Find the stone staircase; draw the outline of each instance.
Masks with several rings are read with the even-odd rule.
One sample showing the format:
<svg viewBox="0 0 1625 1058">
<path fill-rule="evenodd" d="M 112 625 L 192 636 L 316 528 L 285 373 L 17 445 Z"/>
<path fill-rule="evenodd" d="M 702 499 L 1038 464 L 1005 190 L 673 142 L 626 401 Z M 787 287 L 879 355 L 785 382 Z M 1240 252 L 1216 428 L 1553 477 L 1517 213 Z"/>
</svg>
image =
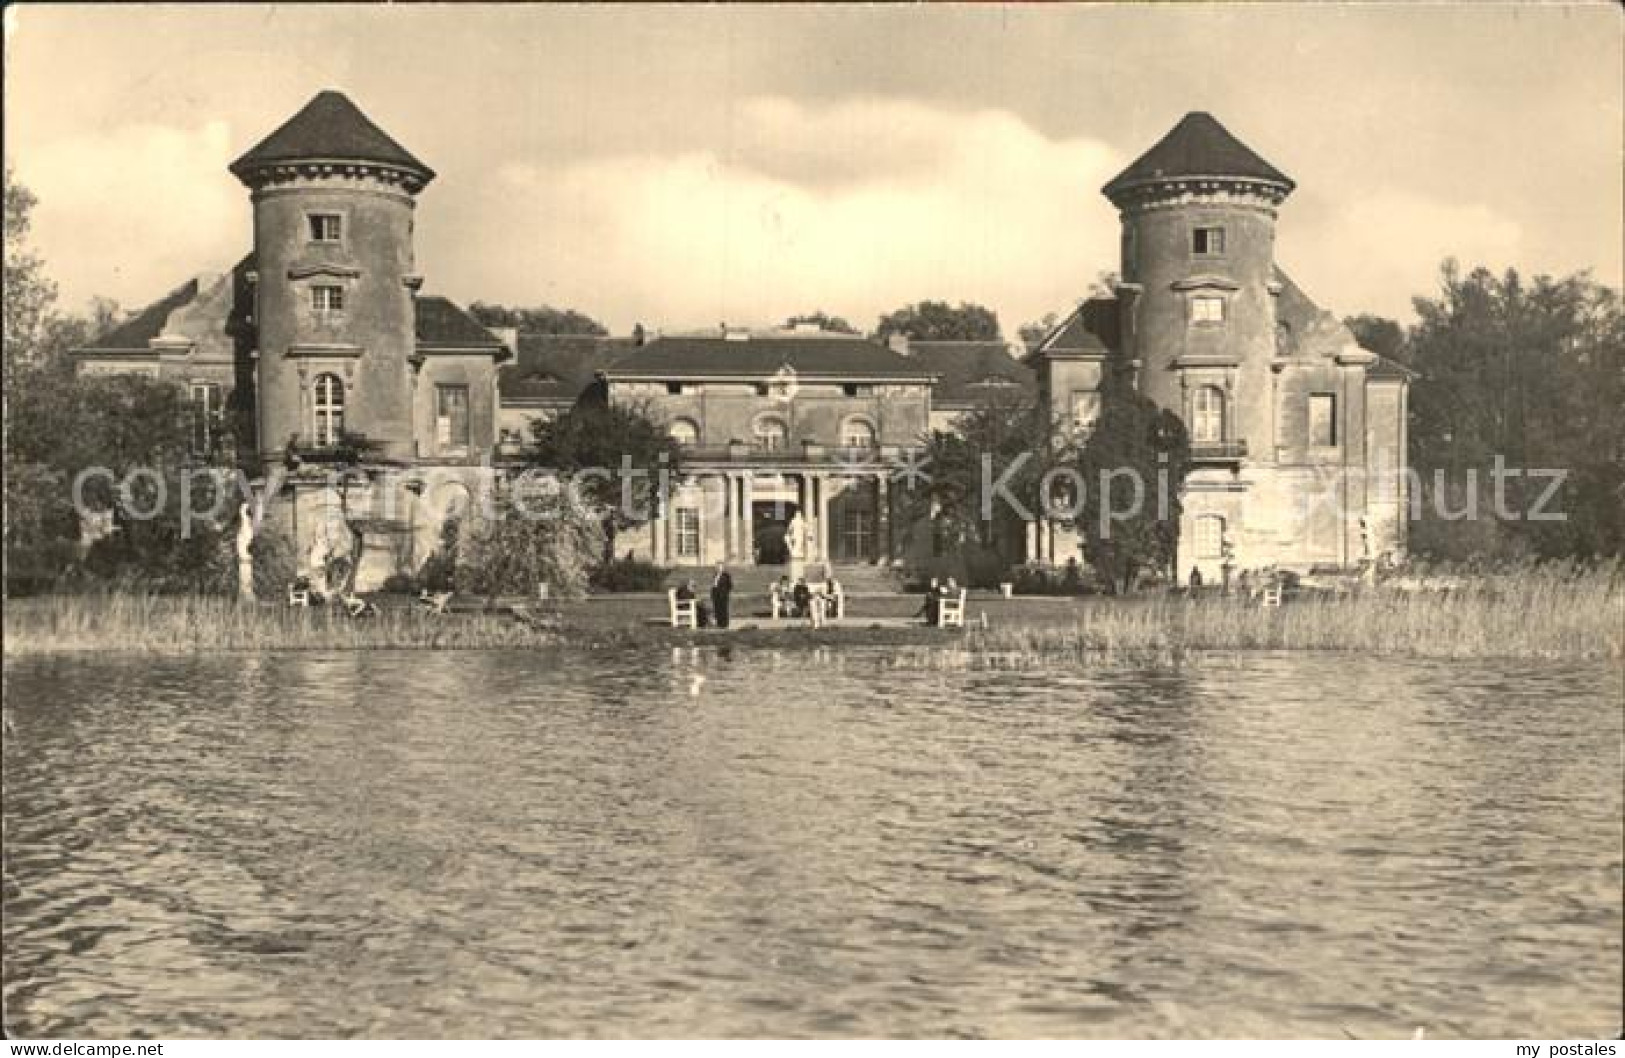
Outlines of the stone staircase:
<svg viewBox="0 0 1625 1058">
<path fill-rule="evenodd" d="M 895 594 L 901 591 L 901 570 L 866 564 L 834 564 L 835 577 L 846 595 L 881 594 Z M 729 565 L 729 570 L 733 578 L 735 595 L 747 596 L 766 595 L 770 585 L 789 573 L 789 566 L 755 565 Z M 668 587 L 676 587 L 686 579 L 692 579 L 700 592 L 708 590 L 715 567 L 679 567 L 672 570 L 666 581 Z M 825 573 L 825 563 L 806 563 L 805 572 L 809 581 L 823 580 Z"/>
</svg>

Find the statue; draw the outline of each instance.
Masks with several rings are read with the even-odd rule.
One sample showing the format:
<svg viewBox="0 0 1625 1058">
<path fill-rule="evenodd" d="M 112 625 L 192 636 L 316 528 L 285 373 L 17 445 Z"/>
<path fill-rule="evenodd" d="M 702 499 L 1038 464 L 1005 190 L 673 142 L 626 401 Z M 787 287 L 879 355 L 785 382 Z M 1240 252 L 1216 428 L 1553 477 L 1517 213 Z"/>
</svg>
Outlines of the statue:
<svg viewBox="0 0 1625 1058">
<path fill-rule="evenodd" d="M 239 511 L 239 524 L 236 537 L 238 596 L 241 601 L 250 602 L 255 601 L 253 570 L 253 561 L 251 549 L 256 533 L 254 512 L 249 502 L 242 502 Z"/>
<path fill-rule="evenodd" d="M 791 517 L 786 527 L 784 539 L 789 561 L 789 573 L 793 581 L 802 576 L 804 562 L 806 555 L 806 529 L 804 520 L 799 511 Z"/>
</svg>

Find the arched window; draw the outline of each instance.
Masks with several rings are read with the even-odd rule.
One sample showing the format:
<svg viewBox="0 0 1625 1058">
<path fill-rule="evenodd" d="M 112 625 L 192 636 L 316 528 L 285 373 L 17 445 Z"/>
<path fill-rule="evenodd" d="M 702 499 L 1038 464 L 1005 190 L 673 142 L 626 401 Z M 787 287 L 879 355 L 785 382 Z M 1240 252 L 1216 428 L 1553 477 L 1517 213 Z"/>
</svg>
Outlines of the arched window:
<svg viewBox="0 0 1625 1058">
<path fill-rule="evenodd" d="M 669 435 L 679 446 L 690 447 L 697 445 L 699 440 L 699 430 L 697 424 L 690 419 L 680 418 L 671 422 L 668 429 Z"/>
<path fill-rule="evenodd" d="M 754 437 L 756 446 L 763 451 L 779 451 L 786 447 L 788 436 L 788 428 L 783 420 L 775 416 L 765 416 L 756 420 L 754 427 Z"/>
<path fill-rule="evenodd" d="M 874 425 L 866 419 L 853 417 L 844 421 L 841 428 L 841 445 L 846 448 L 855 449 L 872 449 L 876 442 L 876 431 Z"/>
<path fill-rule="evenodd" d="M 313 394 L 314 427 L 313 434 L 316 447 L 327 448 L 337 446 L 344 428 L 344 414 L 345 390 L 343 382 L 335 374 L 327 373 L 317 376 L 314 383 Z"/>
<path fill-rule="evenodd" d="M 1225 439 L 1225 402 L 1223 390 L 1216 386 L 1209 385 L 1198 388 L 1193 394 L 1191 431 L 1193 443 L 1219 443 Z"/>
<path fill-rule="evenodd" d="M 1213 559 L 1222 558 L 1225 535 L 1225 518 L 1217 515 L 1204 515 L 1196 517 L 1194 525 L 1195 533 L 1194 545 L 1195 557 L 1199 559 Z"/>
</svg>

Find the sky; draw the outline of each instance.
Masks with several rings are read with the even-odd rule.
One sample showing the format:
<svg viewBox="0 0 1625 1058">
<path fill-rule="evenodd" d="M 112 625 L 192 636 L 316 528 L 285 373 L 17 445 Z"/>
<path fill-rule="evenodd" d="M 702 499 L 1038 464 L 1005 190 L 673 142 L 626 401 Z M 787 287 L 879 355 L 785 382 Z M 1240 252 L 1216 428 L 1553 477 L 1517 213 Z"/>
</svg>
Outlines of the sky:
<svg viewBox="0 0 1625 1058">
<path fill-rule="evenodd" d="M 665 331 L 714 325 L 765 326 L 820 308 L 870 328 L 880 314 L 921 299 L 980 302 L 996 310 L 1007 334 L 1050 311 L 1064 314 L 1117 259 L 1117 215 L 1098 189 L 1191 110 L 1206 110 L 1299 185 L 1279 214 L 1277 261 L 1327 309 L 1411 318 L 1411 297 L 1435 292 L 1441 260 L 1555 275 L 1586 269 L 1616 289 L 1621 283 L 1625 54 L 1619 5 L 1603 4 L 1274 4 L 857 6 L 13 5 L 5 7 L 5 163 L 39 198 L 31 237 L 70 310 L 101 294 L 136 309 L 196 275 L 223 272 L 250 247 L 249 197 L 225 167 L 323 89 L 338 88 L 439 175 L 419 198 L 416 255 L 426 294 L 582 310 L 623 334 L 637 322 Z"/>
</svg>

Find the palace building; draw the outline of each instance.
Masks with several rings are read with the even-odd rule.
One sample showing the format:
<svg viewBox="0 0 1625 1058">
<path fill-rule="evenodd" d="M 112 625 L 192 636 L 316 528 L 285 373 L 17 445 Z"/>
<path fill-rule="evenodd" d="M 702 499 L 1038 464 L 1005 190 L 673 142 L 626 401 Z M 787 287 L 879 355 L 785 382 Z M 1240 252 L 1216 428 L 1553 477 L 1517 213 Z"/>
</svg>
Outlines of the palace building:
<svg viewBox="0 0 1625 1058">
<path fill-rule="evenodd" d="M 325 91 L 230 166 L 253 201 L 252 249 L 227 275 L 197 277 L 75 353 L 80 372 L 143 372 L 187 386 L 199 415 L 201 449 L 251 436 L 243 461 L 294 461 L 285 502 L 275 505 L 303 557 L 322 553 L 334 504 L 323 456 L 362 443 L 372 466 L 387 468 L 364 486 L 372 508 L 363 588 L 418 570 L 436 548 L 446 515 L 517 465 L 533 422 L 591 398 L 632 403 L 661 422 L 685 448 L 684 477 L 652 522 L 618 539 L 617 548 L 664 565 L 781 564 L 789 555 L 834 567 L 910 565 L 932 546 L 899 515 L 897 475 L 934 431 L 991 400 L 1032 396 L 1082 430 L 1092 423 L 1108 358 L 1132 362 L 1141 391 L 1182 418 L 1192 433 L 1195 467 L 1186 484 L 1178 568 L 1216 577 L 1233 568 L 1352 563 L 1404 548 L 1405 371 L 1359 347 L 1347 330 L 1295 286 L 1273 259 L 1276 213 L 1295 185 L 1205 114 L 1192 114 L 1103 189 L 1122 216 L 1120 280 L 1112 296 L 1086 300 L 1031 352 L 992 342 L 880 341 L 813 330 L 593 337 L 518 334 L 485 328 L 451 300 L 428 294 L 412 248 L 416 200 L 436 175 L 338 92 Z M 1033 524 L 1022 560 L 1057 565 L 1082 556 L 1077 535 L 1061 525 Z"/>
</svg>

